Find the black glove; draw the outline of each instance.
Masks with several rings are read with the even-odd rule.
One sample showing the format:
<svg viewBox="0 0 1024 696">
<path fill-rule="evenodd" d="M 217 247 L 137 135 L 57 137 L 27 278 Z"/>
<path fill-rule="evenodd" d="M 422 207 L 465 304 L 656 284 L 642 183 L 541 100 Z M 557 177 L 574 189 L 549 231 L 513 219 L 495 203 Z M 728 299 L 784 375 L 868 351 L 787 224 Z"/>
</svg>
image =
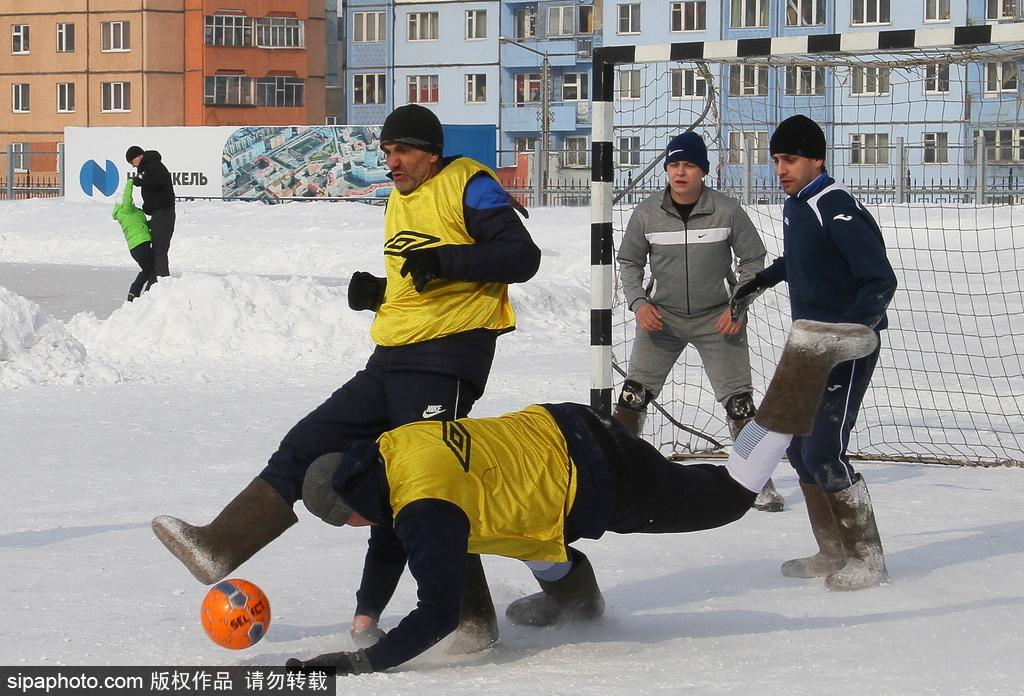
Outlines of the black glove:
<svg viewBox="0 0 1024 696">
<path fill-rule="evenodd" d="M 401 276 L 411 275 L 416 290 L 422 293 L 429 282 L 439 277 L 441 269 L 440 255 L 437 247 L 426 249 L 413 250 L 402 253 L 405 261 L 400 271 Z"/>
<path fill-rule="evenodd" d="M 134 174 L 130 176 L 134 186 L 142 186 L 142 176 L 138 174 Z"/>
<path fill-rule="evenodd" d="M 377 277 L 368 272 L 358 271 L 353 274 L 348 287 L 348 304 L 351 309 L 357 311 L 369 310 L 377 311 L 384 299 L 387 282 L 386 278 Z"/>
<path fill-rule="evenodd" d="M 755 274 L 752 279 L 738 286 L 735 290 L 730 301 L 730 310 L 732 321 L 738 321 L 744 317 L 749 306 L 763 290 L 770 286 L 760 274 Z"/>
<path fill-rule="evenodd" d="M 374 670 L 363 649 L 355 652 L 342 652 L 326 653 L 305 661 L 294 658 L 287 659 L 286 668 L 299 669 L 336 668 L 336 676 L 370 673 Z"/>
</svg>

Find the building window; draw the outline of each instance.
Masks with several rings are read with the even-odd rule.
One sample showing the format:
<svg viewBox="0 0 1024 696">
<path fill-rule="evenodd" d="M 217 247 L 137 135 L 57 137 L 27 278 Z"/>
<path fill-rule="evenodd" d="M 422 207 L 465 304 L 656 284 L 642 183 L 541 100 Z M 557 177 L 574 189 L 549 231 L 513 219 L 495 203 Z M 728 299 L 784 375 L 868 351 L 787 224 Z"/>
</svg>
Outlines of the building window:
<svg viewBox="0 0 1024 696">
<path fill-rule="evenodd" d="M 786 26 L 819 26 L 825 24 L 825 0 L 786 0 Z"/>
<path fill-rule="evenodd" d="M 519 39 L 532 38 L 536 37 L 536 8 L 531 6 L 517 9 L 515 13 L 515 38 Z"/>
<path fill-rule="evenodd" d="M 131 112 L 131 107 L 130 100 L 131 86 L 129 82 L 103 82 L 101 85 L 101 111 L 106 113 Z"/>
<path fill-rule="evenodd" d="M 264 48 L 304 48 L 304 21 L 293 18 L 266 17 L 256 19 L 256 46 Z"/>
<path fill-rule="evenodd" d="M 950 0 L 925 0 L 925 21 L 932 22 L 938 22 L 949 21 L 951 16 L 950 5 Z"/>
<path fill-rule="evenodd" d="M 474 40 L 485 39 L 487 36 L 487 15 L 486 10 L 479 9 L 477 10 L 467 10 L 465 14 L 466 24 L 465 38 L 468 40 Z"/>
<path fill-rule="evenodd" d="M 562 77 L 562 84 L 561 97 L 562 101 L 587 101 L 589 84 L 587 73 L 565 73 Z"/>
<path fill-rule="evenodd" d="M 19 142 L 11 142 L 9 145 L 9 151 L 13 168 L 15 172 L 27 172 L 28 150 L 27 143 Z"/>
<path fill-rule="evenodd" d="M 948 162 L 948 134 L 945 132 L 927 132 L 923 134 L 924 153 L 923 154 L 923 162 L 927 164 L 943 164 Z"/>
<path fill-rule="evenodd" d="M 304 79 L 290 76 L 271 76 L 256 79 L 256 106 L 283 107 L 304 107 Z"/>
<path fill-rule="evenodd" d="M 821 66 L 786 66 L 785 71 L 785 95 L 790 96 L 823 96 L 825 92 L 825 69 Z"/>
<path fill-rule="evenodd" d="M 889 69 L 884 67 L 874 67 L 856 66 L 853 70 L 852 94 L 858 96 L 871 96 L 888 95 L 890 90 Z"/>
<path fill-rule="evenodd" d="M 671 32 L 702 31 L 706 30 L 706 0 L 690 0 L 683 2 L 672 2 L 670 6 L 670 28 Z"/>
<path fill-rule="evenodd" d="M 466 103 L 483 103 L 487 101 L 486 90 L 486 74 L 467 74 L 465 77 L 465 99 Z"/>
<path fill-rule="evenodd" d="M 369 104 L 384 104 L 386 100 L 386 86 L 384 73 L 353 74 L 353 103 L 362 105 Z"/>
<path fill-rule="evenodd" d="M 1016 92 L 1018 88 L 1018 64 L 1014 61 L 985 63 L 985 93 L 995 93 Z"/>
<path fill-rule="evenodd" d="M 851 135 L 851 165 L 889 165 L 889 135 L 885 133 L 860 133 Z"/>
<path fill-rule="evenodd" d="M 631 34 L 640 33 L 641 29 L 640 17 L 641 19 L 641 3 L 627 3 L 618 5 L 618 34 Z"/>
<path fill-rule="evenodd" d="M 639 166 L 640 160 L 640 140 L 639 136 L 621 136 L 617 138 L 617 154 L 616 161 L 618 166 L 629 167 Z"/>
<path fill-rule="evenodd" d="M 641 95 L 642 84 L 641 83 L 641 71 L 638 69 L 625 69 L 618 71 L 618 80 L 619 84 L 618 95 L 618 99 L 625 100 L 639 99 Z"/>
<path fill-rule="evenodd" d="M 75 112 L 75 83 L 57 83 L 57 112 L 62 113 L 71 113 Z"/>
<path fill-rule="evenodd" d="M 1014 20 L 1016 15 L 1015 0 L 987 0 L 986 5 L 986 19 L 991 21 L 1006 20 Z"/>
<path fill-rule="evenodd" d="M 21 24 L 19 25 L 12 25 L 11 29 L 12 35 L 12 54 L 27 54 L 30 52 L 29 45 L 29 34 L 30 32 L 29 25 Z"/>
<path fill-rule="evenodd" d="M 540 74 L 534 73 L 520 73 L 515 76 L 515 89 L 514 102 L 517 106 L 532 103 L 538 103 L 540 100 L 541 88 L 541 78 Z"/>
<path fill-rule="evenodd" d="M 438 40 L 438 12 L 418 12 L 408 14 L 408 40 L 413 41 Z"/>
<path fill-rule="evenodd" d="M 853 0 L 853 10 L 852 25 L 879 24 L 886 24 L 890 22 L 890 0 Z"/>
<path fill-rule="evenodd" d="M 533 152 L 536 142 L 536 138 L 528 137 L 517 137 L 514 142 L 514 149 L 516 153 L 525 152 Z"/>
<path fill-rule="evenodd" d="M 584 168 L 589 166 L 588 147 L 586 136 L 567 136 L 564 141 L 563 150 L 563 166 L 567 168 Z"/>
<path fill-rule="evenodd" d="M 1014 128 L 1012 129 L 1004 129 L 975 131 L 975 137 L 982 136 L 984 140 L 986 161 L 994 163 L 1007 163 L 1024 161 L 1024 128 Z"/>
<path fill-rule="evenodd" d="M 410 103 L 437 103 L 439 99 L 438 75 L 410 75 L 407 80 L 408 88 L 408 97 L 407 101 Z"/>
<path fill-rule="evenodd" d="M 101 51 L 107 52 L 126 51 L 130 50 L 130 21 L 111 21 L 101 23 Z"/>
<path fill-rule="evenodd" d="M 252 19 L 241 15 L 213 15 L 205 17 L 205 44 L 217 46 L 252 46 Z"/>
<path fill-rule="evenodd" d="M 28 113 L 30 110 L 30 85 L 27 83 L 14 83 L 12 86 L 12 111 L 15 113 Z"/>
<path fill-rule="evenodd" d="M 684 99 L 705 98 L 707 93 L 707 83 L 705 77 L 696 70 L 679 68 L 671 70 L 670 77 L 671 82 L 670 89 L 670 96 L 674 99 Z"/>
<path fill-rule="evenodd" d="M 208 105 L 221 106 L 250 106 L 254 104 L 254 79 L 243 75 L 217 75 L 205 77 L 204 103 Z"/>
<path fill-rule="evenodd" d="M 592 5 L 578 5 L 578 13 L 577 34 L 594 34 L 594 9 Z"/>
<path fill-rule="evenodd" d="M 729 66 L 729 94 L 733 96 L 766 96 L 768 92 L 768 66 L 742 64 Z"/>
<path fill-rule="evenodd" d="M 574 32 L 573 24 L 574 6 L 568 5 L 558 5 L 548 7 L 547 37 L 572 35 Z"/>
<path fill-rule="evenodd" d="M 767 131 L 743 131 L 731 130 L 728 136 L 728 164 L 744 164 L 748 140 L 750 144 L 752 156 L 752 164 L 763 165 L 769 163 L 769 139 Z"/>
<path fill-rule="evenodd" d="M 949 92 L 950 88 L 950 66 L 947 64 L 930 64 L 925 66 L 924 71 L 924 94 L 945 94 Z"/>
<path fill-rule="evenodd" d="M 767 27 L 769 20 L 769 0 L 731 0 L 730 26 L 736 28 L 744 28 Z"/>
<path fill-rule="evenodd" d="M 385 12 L 355 12 L 353 15 L 353 41 L 356 43 L 376 43 L 383 42 L 386 38 Z"/>
<path fill-rule="evenodd" d="M 56 40 L 57 38 L 56 51 L 59 53 L 70 53 L 75 51 L 75 25 L 72 23 L 58 23 L 56 26 Z"/>
</svg>

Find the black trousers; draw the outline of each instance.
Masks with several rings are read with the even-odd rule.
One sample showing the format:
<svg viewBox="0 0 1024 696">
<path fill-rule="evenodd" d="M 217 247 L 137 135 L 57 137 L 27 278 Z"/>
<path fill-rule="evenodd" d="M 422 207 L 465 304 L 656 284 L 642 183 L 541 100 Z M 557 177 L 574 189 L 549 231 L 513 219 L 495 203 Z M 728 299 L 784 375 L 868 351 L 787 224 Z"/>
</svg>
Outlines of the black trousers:
<svg viewBox="0 0 1024 696">
<path fill-rule="evenodd" d="M 129 300 L 138 297 L 156 281 L 154 256 L 151 243 L 147 242 L 136 246 L 130 250 L 131 255 L 138 264 L 141 270 L 132 283 L 129 292 Z"/>
<path fill-rule="evenodd" d="M 168 253 L 174 230 L 176 216 L 174 208 L 153 210 L 149 223 L 152 240 L 152 247 L 155 264 L 155 276 L 160 277 L 170 276 L 169 271 Z"/>
</svg>

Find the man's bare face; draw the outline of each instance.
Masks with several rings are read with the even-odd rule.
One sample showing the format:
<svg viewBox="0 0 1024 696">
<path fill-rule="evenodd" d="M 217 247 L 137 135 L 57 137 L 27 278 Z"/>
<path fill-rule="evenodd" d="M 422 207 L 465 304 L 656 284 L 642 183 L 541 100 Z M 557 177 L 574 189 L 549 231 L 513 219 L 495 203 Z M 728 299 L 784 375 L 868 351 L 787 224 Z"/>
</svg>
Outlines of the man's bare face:
<svg viewBox="0 0 1024 696">
<path fill-rule="evenodd" d="M 808 184 L 820 175 L 823 170 L 824 161 L 819 159 L 812 159 L 804 156 L 785 154 L 777 154 L 772 157 L 781 188 L 789 195 L 796 195 Z"/>
<path fill-rule="evenodd" d="M 418 149 L 402 143 L 393 143 L 380 146 L 386 157 L 386 161 L 391 173 L 395 186 L 401 194 L 410 194 L 418 188 L 436 173 L 440 157 L 433 153 Z"/>
</svg>

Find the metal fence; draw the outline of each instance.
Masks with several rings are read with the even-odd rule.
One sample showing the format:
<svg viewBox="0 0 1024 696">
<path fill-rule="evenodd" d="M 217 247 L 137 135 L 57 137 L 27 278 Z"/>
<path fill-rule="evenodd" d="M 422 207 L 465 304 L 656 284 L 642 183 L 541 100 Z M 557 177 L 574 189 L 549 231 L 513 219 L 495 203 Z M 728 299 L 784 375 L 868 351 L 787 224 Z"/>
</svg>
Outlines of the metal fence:
<svg viewBox="0 0 1024 696">
<path fill-rule="evenodd" d="M 0 200 L 9 200 L 51 197 L 62 197 L 64 193 L 64 179 L 62 173 L 64 169 L 64 154 L 62 145 L 55 151 L 10 152 L 0 150 L 0 157 L 3 161 L 3 165 L 0 169 Z M 30 165 L 35 155 L 56 157 L 58 173 L 44 176 L 33 175 Z"/>
</svg>

